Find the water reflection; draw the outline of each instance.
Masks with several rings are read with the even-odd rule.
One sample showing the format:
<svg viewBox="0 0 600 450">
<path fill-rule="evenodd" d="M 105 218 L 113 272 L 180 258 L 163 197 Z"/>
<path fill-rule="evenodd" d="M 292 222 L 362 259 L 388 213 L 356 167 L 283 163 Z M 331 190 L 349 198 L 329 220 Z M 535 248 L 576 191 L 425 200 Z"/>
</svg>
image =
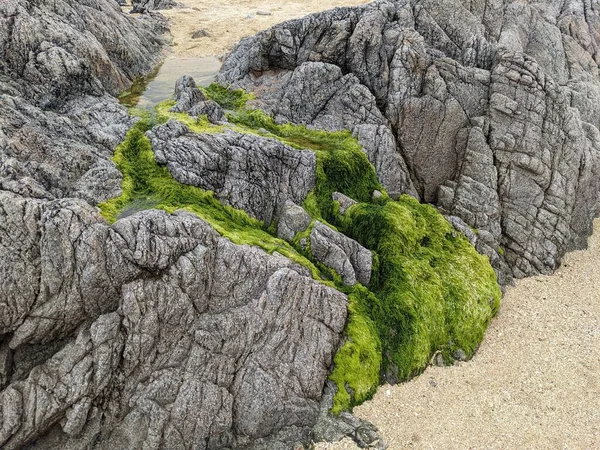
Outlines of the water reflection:
<svg viewBox="0 0 600 450">
<path fill-rule="evenodd" d="M 151 74 L 147 77 L 136 80 L 130 89 L 119 96 L 119 102 L 123 105 L 129 107 L 149 108 L 166 99 L 173 95 L 174 87 L 176 80 L 183 75 L 191 75 L 199 86 L 206 86 L 213 82 L 221 66 L 221 62 L 215 57 L 204 57 L 202 58 L 174 58 L 168 59 Z"/>
</svg>

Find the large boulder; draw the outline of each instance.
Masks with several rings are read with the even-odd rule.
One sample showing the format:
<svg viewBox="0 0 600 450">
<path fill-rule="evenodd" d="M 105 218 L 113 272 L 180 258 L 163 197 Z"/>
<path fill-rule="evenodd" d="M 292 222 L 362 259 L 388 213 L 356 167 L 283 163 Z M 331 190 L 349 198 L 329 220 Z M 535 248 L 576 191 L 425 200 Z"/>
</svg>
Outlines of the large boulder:
<svg viewBox="0 0 600 450">
<path fill-rule="evenodd" d="M 123 14 L 117 4 L 110 0 L 41 0 L 34 3 L 22 0 L 0 1 L 0 142 L 0 188 L 28 197 L 47 199 L 77 197 L 94 204 L 119 194 L 121 176 L 111 159 L 114 148 L 122 140 L 133 121 L 109 94 L 116 94 L 130 85 L 133 79 L 149 72 L 158 59 L 164 41 L 154 30 L 151 20 L 140 21 Z"/>
<path fill-rule="evenodd" d="M 8 365 L 1 365 L 0 418 L 0 444 L 3 449 L 34 448 L 74 448 L 85 443 L 93 448 L 223 448 L 277 441 L 306 441 L 318 416 L 322 389 L 346 321 L 346 296 L 311 279 L 306 269 L 277 254 L 270 255 L 255 247 L 235 245 L 218 235 L 208 224 L 192 214 L 149 211 L 127 217 L 110 226 L 102 223 L 94 209 L 81 200 L 41 201 L 3 192 L 0 196 L 0 247 L 5 258 L 0 265 L 3 281 L 0 291 L 0 307 L 4 312 L 0 324 Z"/>
<path fill-rule="evenodd" d="M 579 1 L 572 2 L 566 7 L 537 3 L 511 3 L 502 5 L 492 0 L 478 0 L 469 4 L 451 0 L 380 1 L 353 8 L 339 8 L 281 24 L 240 42 L 224 63 L 218 80 L 254 91 L 258 99 L 253 104 L 271 112 L 278 121 L 291 121 L 325 129 L 352 129 L 375 167 L 381 182 L 391 194 L 407 193 L 437 205 L 447 214 L 462 218 L 467 225 L 486 233 L 485 252 L 490 255 L 502 283 L 512 278 L 554 271 L 566 251 L 584 246 L 591 229 L 591 220 L 599 211 L 598 195 L 600 179 L 600 81 L 597 63 L 600 59 L 600 16 Z"/>
</svg>

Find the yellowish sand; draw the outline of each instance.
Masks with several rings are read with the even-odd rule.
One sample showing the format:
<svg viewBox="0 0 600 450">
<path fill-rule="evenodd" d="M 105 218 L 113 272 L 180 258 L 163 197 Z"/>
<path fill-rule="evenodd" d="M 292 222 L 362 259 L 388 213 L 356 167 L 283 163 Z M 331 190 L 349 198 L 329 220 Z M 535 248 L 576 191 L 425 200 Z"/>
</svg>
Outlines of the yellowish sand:
<svg viewBox="0 0 600 450">
<path fill-rule="evenodd" d="M 430 367 L 420 376 L 407 383 L 380 387 L 374 399 L 355 409 L 356 416 L 369 420 L 377 426 L 390 449 L 481 450 L 504 449 L 572 449 L 591 450 L 600 449 L 600 221 L 596 221 L 594 235 L 590 238 L 588 250 L 570 253 L 565 258 L 562 266 L 553 276 L 540 276 L 521 280 L 505 294 L 501 310 L 490 326 L 479 350 L 472 360 L 452 367 Z M 350 441 L 335 444 L 318 444 L 317 450 L 357 449 Z"/>
<path fill-rule="evenodd" d="M 219 56 L 230 51 L 237 42 L 244 37 L 252 35 L 273 25 L 289 19 L 298 18 L 308 14 L 325 10 L 340 6 L 352 6 L 369 2 L 364 0 L 303 0 L 287 1 L 265 0 L 177 0 L 186 7 L 162 11 L 163 15 L 169 18 L 173 44 L 172 50 L 175 57 L 192 57 Z M 196 39 L 191 39 L 192 34 L 200 29 L 206 30 L 212 36 Z M 272 15 L 257 15 L 258 11 Z"/>
</svg>

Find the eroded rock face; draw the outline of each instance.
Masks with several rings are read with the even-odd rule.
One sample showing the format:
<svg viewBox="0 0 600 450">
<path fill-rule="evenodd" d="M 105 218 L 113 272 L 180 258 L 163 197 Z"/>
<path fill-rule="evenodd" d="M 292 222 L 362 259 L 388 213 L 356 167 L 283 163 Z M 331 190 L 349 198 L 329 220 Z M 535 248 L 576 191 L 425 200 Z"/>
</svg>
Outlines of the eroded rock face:
<svg viewBox="0 0 600 450">
<path fill-rule="evenodd" d="M 318 405 L 328 368 L 337 349 L 346 318 L 346 296 L 311 279 L 306 270 L 278 254 L 270 255 L 254 247 L 235 245 L 220 236 L 204 221 L 188 213 L 141 212 L 108 226 L 101 221 L 94 209 L 81 200 L 43 201 L 0 192 L 0 245 L 10 264 L 2 265 L 3 280 L 0 301 L 3 312 L 0 332 L 13 360 L 2 372 L 0 446 L 15 450 L 30 442 L 34 448 L 52 448 L 53 442 L 70 449 L 86 441 L 95 448 L 222 448 L 255 443 L 282 433 L 294 440 L 306 439 L 318 415 Z M 54 353 L 38 353 L 39 344 L 55 349 Z"/>
<path fill-rule="evenodd" d="M 175 97 L 176 103 L 171 110 L 173 112 L 184 112 L 194 116 L 206 115 L 209 121 L 213 123 L 217 123 L 224 120 L 224 111 L 215 101 L 207 99 L 205 95 L 199 90 L 193 78 L 189 76 L 185 75 L 176 81 L 175 90 Z"/>
<path fill-rule="evenodd" d="M 132 7 L 133 5 L 132 13 L 146 13 L 152 11 L 171 9 L 178 6 L 178 3 L 172 0 L 132 0 Z"/>
<path fill-rule="evenodd" d="M 115 94 L 130 85 L 132 79 L 145 74 L 154 66 L 163 43 L 150 20 L 135 20 L 123 14 L 115 2 L 108 0 L 67 0 L 30 2 L 22 0 L 8 0 L 0 3 L 0 132 L 0 188 L 23 196 L 44 199 L 77 197 L 94 204 L 119 194 L 121 175 L 110 159 L 116 145 L 122 141 L 133 121 L 108 93 Z"/>
<path fill-rule="evenodd" d="M 359 139 L 387 190 L 393 194 L 405 192 L 438 205 L 443 211 L 486 233 L 485 252 L 491 254 L 500 280 L 554 271 L 566 250 L 583 246 L 591 230 L 591 219 L 597 214 L 600 167 L 599 115 L 600 85 L 599 72 L 600 14 L 582 1 L 552 4 L 482 1 L 465 3 L 449 0 L 381 1 L 355 8 L 341 8 L 284 23 L 242 41 L 224 63 L 219 79 L 256 92 L 258 106 L 272 112 L 278 120 L 296 122 L 328 129 L 351 129 Z"/>
<path fill-rule="evenodd" d="M 313 152 L 306 150 L 298 151 L 276 140 L 253 135 L 243 134 L 229 130 L 219 134 L 199 134 L 191 132 L 183 123 L 172 120 L 162 126 L 156 127 L 148 133 L 158 163 L 165 164 L 177 181 L 215 192 L 217 198 L 224 203 L 246 211 L 252 216 L 270 224 L 273 219 L 279 217 L 287 199 L 300 205 L 315 185 L 316 158 Z"/>
<path fill-rule="evenodd" d="M 311 252 L 314 258 L 318 261 L 333 269 L 341 275 L 344 285 L 354 285 L 357 281 L 366 286 L 369 282 L 371 277 L 372 261 L 372 253 L 357 242 L 338 232 L 316 220 L 310 235 Z"/>
</svg>

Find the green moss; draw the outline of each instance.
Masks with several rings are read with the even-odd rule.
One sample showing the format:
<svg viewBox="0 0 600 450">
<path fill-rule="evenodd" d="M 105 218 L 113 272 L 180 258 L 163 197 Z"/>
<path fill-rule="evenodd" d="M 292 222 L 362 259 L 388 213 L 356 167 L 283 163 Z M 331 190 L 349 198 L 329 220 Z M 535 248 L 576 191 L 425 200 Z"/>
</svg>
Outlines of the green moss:
<svg viewBox="0 0 600 450">
<path fill-rule="evenodd" d="M 383 361 L 383 370 L 390 370 L 402 381 L 422 371 L 435 351 L 440 350 L 448 353 L 461 348 L 469 357 L 475 351 L 491 318 L 498 308 L 501 294 L 495 275 L 486 257 L 478 254 L 463 236 L 456 232 L 432 206 L 420 204 L 411 197 L 404 196 L 397 202 L 388 200 L 380 204 L 362 204 L 353 206 L 347 213 L 341 230 L 378 254 L 379 266 L 373 273 L 370 288 L 381 302 L 381 307 L 368 310 L 369 315 L 378 328 L 384 351 L 390 357 Z"/>
<path fill-rule="evenodd" d="M 377 388 L 382 372 L 404 381 L 422 371 L 434 353 L 439 351 L 449 363 L 452 352 L 461 348 L 469 357 L 475 351 L 490 319 L 499 307 L 500 291 L 488 260 L 477 252 L 460 233 L 456 233 L 438 211 L 407 196 L 393 202 L 379 184 L 375 171 L 358 143 L 349 132 L 326 132 L 290 124 L 278 124 L 264 112 L 245 108 L 252 95 L 213 84 L 202 91 L 229 111 L 229 126 L 211 125 L 205 117 L 193 118 L 186 114 L 170 112 L 173 100 L 162 102 L 151 112 L 136 112 L 141 119 L 132 129 L 116 151 L 114 159 L 123 174 L 122 195 L 100 205 L 103 215 L 111 222 L 124 215 L 150 207 L 172 212 L 178 209 L 188 210 L 207 221 L 221 234 L 236 243 L 256 245 L 270 252 L 277 251 L 310 269 L 313 277 L 348 294 L 349 304 L 345 341 L 335 357 L 331 378 L 339 388 L 334 399 L 333 413 L 347 410 L 371 397 Z M 275 225 L 268 228 L 242 211 L 223 205 L 210 192 L 176 182 L 165 167 L 156 164 L 150 143 L 143 133 L 155 123 L 164 123 L 170 119 L 180 120 L 196 133 L 218 133 L 226 128 L 275 138 L 295 148 L 312 150 L 317 157 L 316 185 L 303 204 L 314 220 L 322 220 L 373 251 L 373 268 L 370 286 L 344 286 L 338 273 L 312 260 L 309 237 L 312 226 L 296 236 L 292 245 L 275 237 Z M 360 202 L 348 209 L 344 216 L 339 215 L 339 205 L 332 200 L 332 193 L 338 191 Z M 383 191 L 382 197 L 372 201 L 373 190 Z"/>
<path fill-rule="evenodd" d="M 155 106 L 154 111 L 155 116 L 154 121 L 159 124 L 163 124 L 171 119 L 176 120 L 186 125 L 192 131 L 196 133 L 219 133 L 224 131 L 224 127 L 210 123 L 206 115 L 202 115 L 197 117 L 193 117 L 186 113 L 181 113 L 171 112 L 170 109 L 176 104 L 175 100 L 166 100 Z"/>
<path fill-rule="evenodd" d="M 363 286 L 358 286 L 353 289 L 348 297 L 349 301 L 348 312 L 348 323 L 346 329 L 346 341 L 335 356 L 333 369 L 330 379 L 335 382 L 338 388 L 334 398 L 332 413 L 337 414 L 345 410 L 350 410 L 353 406 L 371 398 L 379 385 L 380 371 L 382 360 L 382 346 L 378 330 L 368 311 L 380 306 L 377 298 Z"/>
<path fill-rule="evenodd" d="M 230 110 L 238 110 L 245 107 L 246 103 L 255 97 L 251 94 L 247 93 L 241 89 L 233 89 L 216 83 L 212 83 L 207 87 L 199 89 L 210 99 L 218 103 L 222 108 Z"/>
</svg>

